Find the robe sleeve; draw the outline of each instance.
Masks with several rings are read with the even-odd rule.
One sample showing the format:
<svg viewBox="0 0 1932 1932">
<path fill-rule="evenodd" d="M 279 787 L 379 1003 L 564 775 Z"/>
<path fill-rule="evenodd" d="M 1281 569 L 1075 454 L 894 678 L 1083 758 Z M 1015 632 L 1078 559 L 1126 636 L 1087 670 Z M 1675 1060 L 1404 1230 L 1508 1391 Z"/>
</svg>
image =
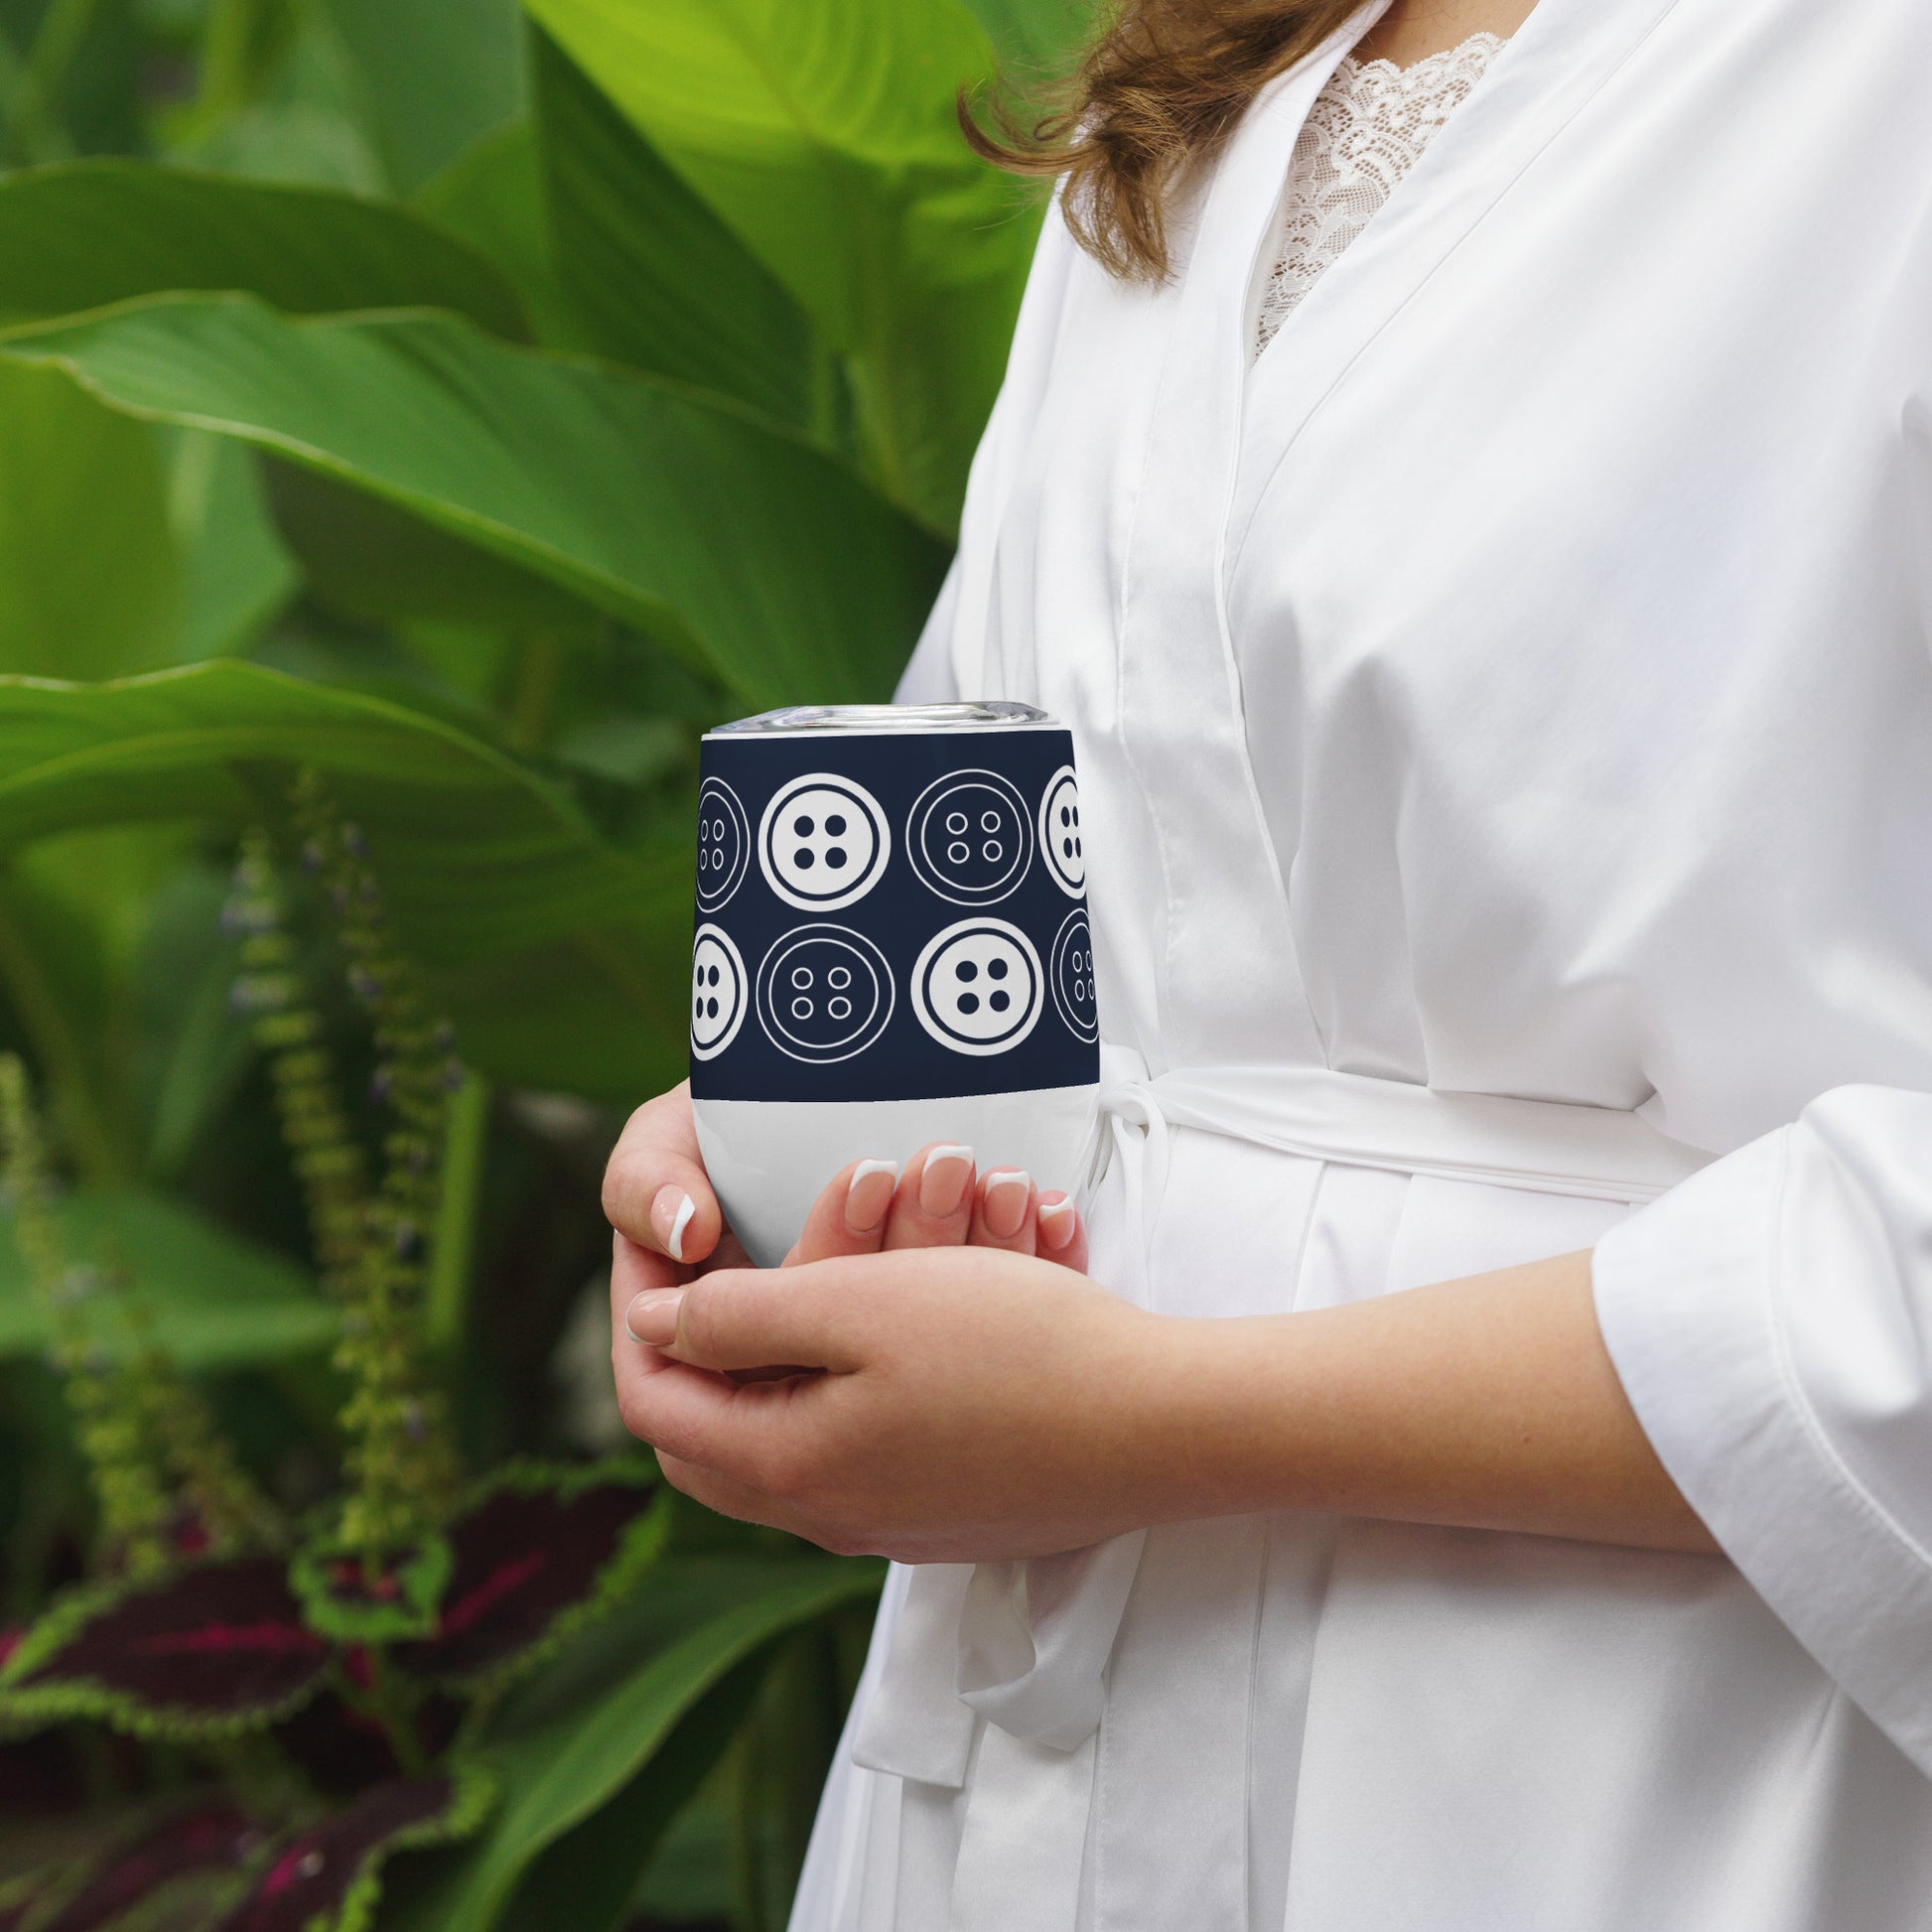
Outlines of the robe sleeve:
<svg viewBox="0 0 1932 1932">
<path fill-rule="evenodd" d="M 1932 1776 L 1932 1095 L 1852 1085 L 1825 1093 L 1792 1125 L 1732 1153 L 1618 1225 L 1597 1244 L 1593 1265 L 1597 1317 L 1626 1393 L 1665 1466 L 1740 1572 L 1835 1681 L 1920 1768 Z"/>
</svg>

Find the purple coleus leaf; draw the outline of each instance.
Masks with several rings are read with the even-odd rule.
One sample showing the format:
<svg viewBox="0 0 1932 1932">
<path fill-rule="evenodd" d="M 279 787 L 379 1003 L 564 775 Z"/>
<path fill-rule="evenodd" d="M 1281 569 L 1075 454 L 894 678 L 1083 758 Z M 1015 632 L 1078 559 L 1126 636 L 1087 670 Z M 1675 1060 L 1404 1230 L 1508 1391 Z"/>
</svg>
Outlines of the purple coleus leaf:
<svg viewBox="0 0 1932 1932">
<path fill-rule="evenodd" d="M 143 1587 L 120 1585 L 71 1593 L 37 1623 L 0 1668 L 0 1719 L 35 1721 L 93 1716 L 136 1734 L 187 1738 L 253 1729 L 300 1707 L 319 1688 L 332 1653 L 326 1641 L 305 1626 L 280 1559 L 253 1558 L 195 1566 Z"/>
<path fill-rule="evenodd" d="M 356 1932 L 368 1922 L 379 1899 L 380 1868 L 387 1856 L 401 1850 L 449 1842 L 471 1834 L 481 1823 L 490 1803 L 491 1787 L 480 1773 L 469 1771 L 386 1781 L 319 1823 L 290 1834 L 277 1843 L 251 1889 L 219 1922 L 213 1932 Z"/>
<path fill-rule="evenodd" d="M 633 1462 L 573 1469 L 515 1466 L 496 1475 L 447 1527 L 455 1561 L 435 1631 L 425 1639 L 397 1645 L 391 1653 L 394 1663 L 421 1681 L 467 1689 L 497 1683 L 548 1653 L 562 1638 L 623 1594 L 659 1550 L 665 1527 L 662 1512 L 652 1510 L 658 1488 L 653 1473 Z"/>
<path fill-rule="evenodd" d="M 116 1849 L 52 1916 L 38 1921 L 34 1932 L 100 1932 L 174 1881 L 197 1877 L 218 1881 L 226 1873 L 238 1880 L 266 1850 L 266 1838 L 247 1816 L 226 1803 L 211 1802 L 159 1819 Z"/>
</svg>

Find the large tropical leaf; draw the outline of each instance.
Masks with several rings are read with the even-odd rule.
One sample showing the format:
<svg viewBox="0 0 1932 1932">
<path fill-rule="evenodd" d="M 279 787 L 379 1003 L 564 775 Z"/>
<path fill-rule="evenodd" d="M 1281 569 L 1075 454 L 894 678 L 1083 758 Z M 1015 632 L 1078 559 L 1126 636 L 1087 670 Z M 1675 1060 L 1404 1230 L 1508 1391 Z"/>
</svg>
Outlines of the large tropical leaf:
<svg viewBox="0 0 1932 1932">
<path fill-rule="evenodd" d="M 564 797 L 511 759 L 448 723 L 364 694 L 307 684 L 258 667 L 224 662 L 95 687 L 0 678 L 0 853 L 54 833 L 106 823 L 195 820 L 240 825 L 274 805 L 283 775 L 301 763 L 322 769 L 346 813 L 363 828 L 400 931 L 457 1024 L 465 1055 L 498 1077 L 624 1100 L 663 1084 L 682 1055 L 690 856 L 681 832 L 669 832 L 644 855 L 611 847 Z M 499 1006 L 504 985 L 517 985 L 533 1013 Z"/>
<path fill-rule="evenodd" d="M 326 0 L 327 10 L 352 56 L 368 113 L 392 180 L 401 192 L 410 193 L 480 137 L 513 119 L 522 106 L 522 35 L 516 0 Z"/>
<path fill-rule="evenodd" d="M 575 1700 L 559 1697 L 570 1671 L 507 1704 L 479 1753 L 495 1772 L 505 1801 L 484 1832 L 454 1863 L 430 1895 L 413 1903 L 408 1927 L 462 1926 L 482 1932 L 498 1916 L 517 1881 L 541 1854 L 624 1791 L 693 1708 L 741 1664 L 804 1622 L 876 1590 L 881 1573 L 876 1565 L 815 1560 L 774 1563 L 693 1558 L 664 1560 L 616 1630 L 601 1631 L 576 1672 L 594 1671 Z"/>
<path fill-rule="evenodd" d="M 536 134 L 529 118 L 521 119 L 478 141 L 419 191 L 413 201 L 431 218 L 490 260 L 516 287 L 544 345 L 560 348 L 581 350 L 590 346 L 581 323 L 557 286 L 551 256 L 551 240 Z"/>
<path fill-rule="evenodd" d="M 230 1368 L 325 1347 L 337 1336 L 339 1312 L 317 1295 L 301 1269 L 175 1202 L 140 1190 L 80 1189 L 57 1206 L 68 1252 L 76 1262 L 126 1275 L 171 1358 L 192 1370 Z M 29 1283 L 8 1212 L 0 1217 L 0 1354 L 39 1351 L 51 1338 L 44 1311 Z M 103 1348 L 143 1341 L 120 1320 L 104 1320 L 96 1339 Z"/>
<path fill-rule="evenodd" d="M 992 48 L 961 0 L 525 0 L 531 12 L 793 295 L 833 345 L 855 357 L 860 408 L 882 471 L 895 494 L 936 528 L 952 527 L 968 463 L 999 382 L 1036 223 L 1007 182 L 971 157 L 955 124 L 955 92 L 992 74 Z"/>
<path fill-rule="evenodd" d="M 472 543 L 537 571 L 710 666 L 744 697 L 760 704 L 884 696 L 903 658 L 943 569 L 944 551 L 834 460 L 761 420 L 659 379 L 511 348 L 453 319 L 423 316 L 294 322 L 245 297 L 151 301 L 6 341 L 4 354 L 63 366 L 115 408 L 235 436 L 384 497 Z"/>
<path fill-rule="evenodd" d="M 1057 78 L 1070 66 L 1082 42 L 1103 13 L 1094 0 L 967 0 L 970 7 L 986 31 L 1008 71 L 1009 78 L 1021 87 L 1043 78 Z"/>
<path fill-rule="evenodd" d="M 56 369 L 0 363 L 0 671 L 91 678 L 150 668 L 170 660 L 179 606 L 179 572 L 153 431 L 109 411 Z"/>
<path fill-rule="evenodd" d="M 0 179 L 0 328 L 69 315 L 156 292 L 245 290 L 292 314 L 425 306 L 456 310 L 501 336 L 527 336 L 520 301 L 502 276 L 470 247 L 411 209 L 335 190 L 273 185 L 129 161 L 93 160 L 30 171 Z"/>
<path fill-rule="evenodd" d="M 593 345 L 629 363 L 727 393 L 799 427 L 812 427 L 815 348 L 813 326 L 780 284 L 559 48 L 541 33 L 535 35 L 537 123 L 556 273 Z"/>
<path fill-rule="evenodd" d="M 256 453 L 228 439 L 186 432 L 176 437 L 169 481 L 171 518 L 182 559 L 184 605 L 176 655 L 181 663 L 218 655 L 242 655 L 297 592 L 301 576 L 275 528 L 261 488 Z"/>
</svg>

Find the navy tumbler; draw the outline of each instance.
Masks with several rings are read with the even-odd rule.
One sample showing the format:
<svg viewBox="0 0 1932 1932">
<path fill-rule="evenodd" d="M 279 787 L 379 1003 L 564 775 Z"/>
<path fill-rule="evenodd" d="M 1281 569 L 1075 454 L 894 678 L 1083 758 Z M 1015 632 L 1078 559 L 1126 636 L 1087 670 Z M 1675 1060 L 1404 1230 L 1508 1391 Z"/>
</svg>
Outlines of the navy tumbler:
<svg viewBox="0 0 1932 1932">
<path fill-rule="evenodd" d="M 1078 1190 L 1094 1152 L 1099 1031 L 1086 894 L 1086 848 L 1070 733 L 1028 705 L 807 707 L 764 714 L 708 733 L 702 747 L 690 1035 L 692 1099 L 701 1149 L 728 1221 L 760 1266 L 782 1260 L 820 1188 L 851 1159 L 904 1159 L 936 1139 L 971 1145 L 982 1167 L 1021 1166 L 1042 1186 Z"/>
</svg>

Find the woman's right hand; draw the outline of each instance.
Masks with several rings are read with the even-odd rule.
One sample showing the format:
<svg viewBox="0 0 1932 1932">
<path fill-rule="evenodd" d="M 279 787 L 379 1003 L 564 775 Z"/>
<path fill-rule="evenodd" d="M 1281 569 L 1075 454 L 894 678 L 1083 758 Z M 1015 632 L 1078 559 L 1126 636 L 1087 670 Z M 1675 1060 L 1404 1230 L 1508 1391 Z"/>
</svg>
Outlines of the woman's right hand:
<svg viewBox="0 0 1932 1932">
<path fill-rule="evenodd" d="M 1058 1190 L 1042 1193 L 1024 1173 L 1005 1168 L 978 1174 L 970 1148 L 941 1143 L 920 1150 L 902 1173 L 886 1158 L 850 1163 L 821 1192 L 785 1265 L 903 1249 L 974 1245 L 1036 1256 L 1084 1272 L 1088 1261 L 1086 1232 L 1070 1199 Z M 749 1268 L 749 1257 L 727 1227 L 704 1168 L 686 1082 L 633 1112 L 607 1166 L 602 1202 L 615 1231 L 612 1295 L 615 1348 L 630 1342 L 622 1316 L 638 1295 L 683 1286 L 711 1267 Z"/>
</svg>

